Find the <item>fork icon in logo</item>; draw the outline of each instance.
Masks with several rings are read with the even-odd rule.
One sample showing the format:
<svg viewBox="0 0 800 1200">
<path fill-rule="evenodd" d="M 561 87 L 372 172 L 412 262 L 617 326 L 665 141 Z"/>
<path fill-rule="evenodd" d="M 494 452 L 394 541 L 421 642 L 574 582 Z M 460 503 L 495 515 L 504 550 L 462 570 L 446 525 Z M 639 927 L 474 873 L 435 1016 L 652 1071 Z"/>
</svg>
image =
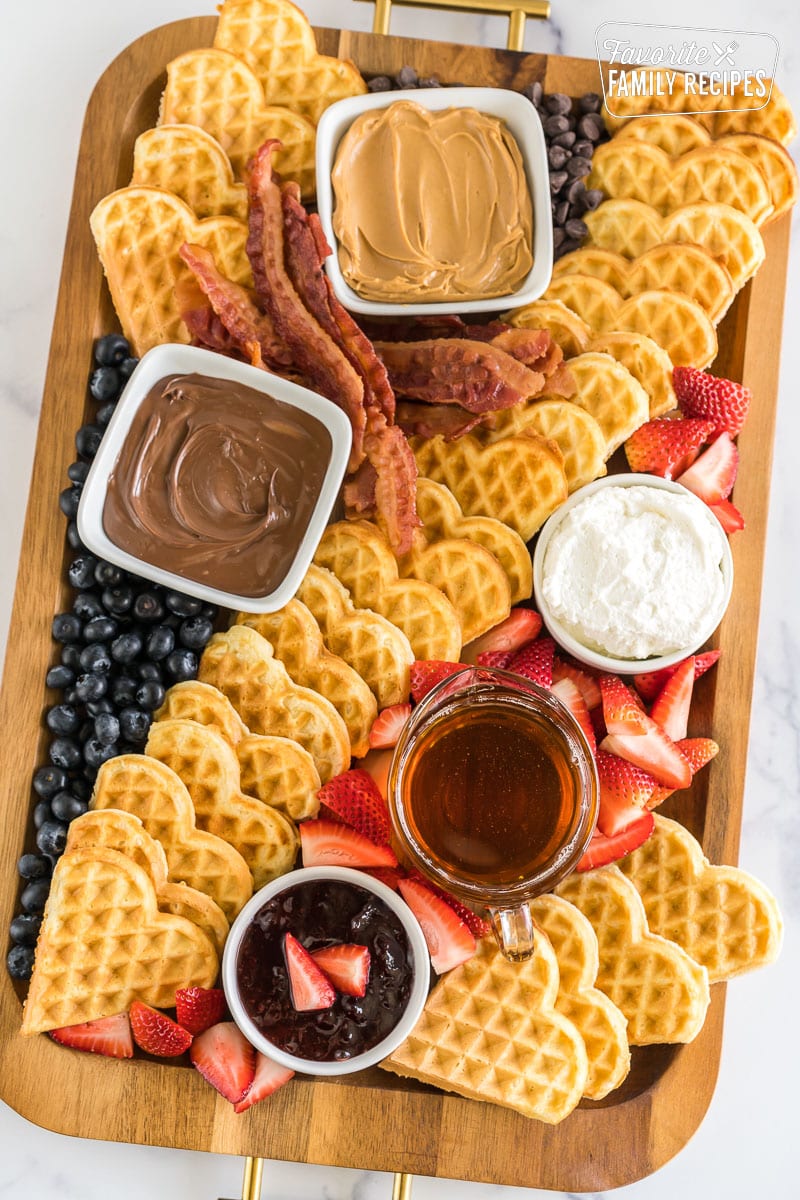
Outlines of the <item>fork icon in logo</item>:
<svg viewBox="0 0 800 1200">
<path fill-rule="evenodd" d="M 739 48 L 739 44 L 735 41 L 731 41 L 724 49 L 712 39 L 712 46 L 717 56 L 713 66 L 717 67 L 725 60 L 729 66 L 734 67 L 735 63 L 733 57 L 733 53 Z"/>
</svg>

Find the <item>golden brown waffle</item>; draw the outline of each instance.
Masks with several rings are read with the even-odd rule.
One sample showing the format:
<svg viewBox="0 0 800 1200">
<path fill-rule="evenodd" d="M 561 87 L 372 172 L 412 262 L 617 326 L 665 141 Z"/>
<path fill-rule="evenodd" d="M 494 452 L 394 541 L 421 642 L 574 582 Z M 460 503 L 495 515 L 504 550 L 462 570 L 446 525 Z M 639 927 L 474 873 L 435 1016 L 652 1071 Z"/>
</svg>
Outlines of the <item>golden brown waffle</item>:
<svg viewBox="0 0 800 1200">
<path fill-rule="evenodd" d="M 222 839 L 238 850 L 250 869 L 256 889 L 292 869 L 297 854 L 299 839 L 294 825 L 280 812 L 242 793 L 239 763 L 236 752 L 216 729 L 190 721 L 158 721 L 151 726 L 145 753 L 170 767 L 184 783 L 192 799 L 198 827 Z"/>
<path fill-rule="evenodd" d="M 29 1035 L 126 1011 L 135 998 L 157 1008 L 172 1008 L 177 988 L 191 986 L 212 987 L 218 972 L 218 955 L 209 938 L 198 926 L 183 918 L 159 912 L 154 882 L 143 868 L 122 853 L 93 846 L 65 853 L 57 862 L 37 944 L 34 970 L 23 1014 L 22 1034 Z"/>
<path fill-rule="evenodd" d="M 193 124 L 157 126 L 140 134 L 134 145 L 134 162 L 131 184 L 158 187 L 177 195 L 200 219 L 225 215 L 246 223 L 248 211 L 247 192 L 245 185 L 234 180 L 231 164 L 222 148 L 211 135 Z"/>
<path fill-rule="evenodd" d="M 791 107 L 786 97 L 773 81 L 770 100 L 766 106 L 748 111 L 730 111 L 717 113 L 709 124 L 714 138 L 720 138 L 733 133 L 745 133 L 768 137 L 786 146 L 797 136 L 797 124 Z"/>
<path fill-rule="evenodd" d="M 423 531 L 417 531 L 410 552 L 397 561 L 401 576 L 426 582 L 436 587 L 446 595 L 458 614 L 464 645 L 481 635 L 510 615 L 511 595 L 508 579 L 498 559 L 486 548 L 466 538 L 446 537 L 428 543 Z"/>
<path fill-rule="evenodd" d="M 640 140 L 664 150 L 672 159 L 691 150 L 710 145 L 712 141 L 711 135 L 697 119 L 688 115 L 652 115 L 629 121 L 615 131 L 614 140 Z"/>
<path fill-rule="evenodd" d="M 399 628 L 406 636 L 416 659 L 439 659 L 458 662 L 463 640 L 459 617 L 451 602 L 439 589 L 424 581 L 400 578 L 397 563 L 386 539 L 378 528 L 366 521 L 340 521 L 328 527 L 319 545 L 314 560 L 316 564 L 331 571 L 348 591 L 356 605 L 376 611 Z"/>
<path fill-rule="evenodd" d="M 465 538 L 487 549 L 500 563 L 509 581 L 512 605 L 529 598 L 532 591 L 532 563 L 530 554 L 525 544 L 517 533 L 502 522 L 486 517 L 465 517 L 454 495 L 444 485 L 420 477 L 417 482 L 417 513 L 422 523 L 422 530 L 429 542 L 446 537 Z"/>
<path fill-rule="evenodd" d="M 606 473 L 605 463 L 607 446 L 605 434 L 593 416 L 571 400 L 547 399 L 516 406 L 499 414 L 496 428 L 483 435 L 489 443 L 505 436 L 522 434 L 529 430 L 541 437 L 555 441 L 561 451 L 568 489 L 571 492 Z"/>
<path fill-rule="evenodd" d="M 603 1098 L 623 1081 L 630 1069 L 630 1050 L 626 1033 L 627 1023 L 625 1017 L 606 995 L 595 986 L 599 965 L 599 954 L 597 938 L 590 923 L 576 907 L 553 894 L 536 898 L 530 905 L 533 918 L 538 928 L 544 931 L 553 948 L 558 962 L 559 980 L 556 1009 L 576 1026 L 586 1046 L 589 1068 L 584 1097 L 595 1100 Z"/>
<path fill-rule="evenodd" d="M 124 854 L 146 870 L 155 886 L 160 911 L 183 917 L 198 925 L 210 938 L 221 959 L 229 928 L 228 921 L 219 906 L 207 895 L 182 883 L 171 883 L 168 878 L 168 866 L 163 846 L 148 834 L 139 818 L 123 810 L 107 809 L 85 812 L 69 825 L 66 853 L 82 848 L 95 847 L 110 849 Z"/>
<path fill-rule="evenodd" d="M 766 180 L 773 208 L 768 223 L 782 215 L 796 203 L 800 189 L 797 168 L 790 154 L 777 140 L 754 133 L 733 133 L 720 138 L 716 144 L 730 148 L 744 155 L 754 163 Z"/>
<path fill-rule="evenodd" d="M 691 834 L 678 822 L 656 815 L 655 830 L 647 842 L 620 863 L 621 871 L 634 885 L 642 900 L 651 931 L 679 944 L 696 962 L 707 968 L 711 983 L 726 980 L 774 961 L 779 952 L 782 940 L 782 921 L 776 900 L 765 886 L 747 872 L 732 866 L 712 866 Z"/>
<path fill-rule="evenodd" d="M 285 106 L 316 124 L 325 108 L 337 100 L 367 92 L 366 86 L 354 63 L 318 54 L 313 30 L 303 13 L 287 0 L 226 0 L 219 8 L 220 15 L 214 45 L 235 55 L 247 63 L 263 87 L 267 104 Z"/>
<path fill-rule="evenodd" d="M 375 698 L 379 709 L 408 700 L 410 688 L 410 667 L 415 657 L 405 633 L 379 613 L 354 605 L 349 593 L 332 572 L 312 563 L 296 595 L 310 610 L 317 621 L 328 649 L 349 664 L 367 684 Z"/>
<path fill-rule="evenodd" d="M 313 759 L 307 750 L 291 739 L 278 736 L 249 734 L 236 744 L 243 791 L 285 814 L 296 822 L 316 815 L 319 810 L 318 792 L 322 784 Z"/>
<path fill-rule="evenodd" d="M 675 409 L 678 405 L 672 382 L 673 365 L 666 351 L 651 338 L 643 334 L 619 331 L 613 331 L 595 336 L 588 347 L 592 351 L 608 354 L 623 366 L 641 385 L 649 397 L 649 416 L 651 420 Z"/>
<path fill-rule="evenodd" d="M 557 893 L 581 910 L 593 926 L 599 944 L 599 967 L 596 984 L 616 1004 L 628 1021 L 628 1039 L 631 1045 L 659 1043 L 684 1043 L 693 1040 L 702 1027 L 709 1001 L 708 973 L 675 944 L 650 932 L 642 903 L 634 887 L 614 865 L 573 875 L 558 886 Z"/>
<path fill-rule="evenodd" d="M 311 754 L 323 783 L 348 769 L 350 761 L 350 744 L 344 721 L 330 702 L 315 692 L 294 683 L 281 662 L 275 658 L 271 644 L 253 629 L 247 626 L 235 625 L 225 632 L 214 635 L 207 645 L 200 662 L 199 677 L 224 693 L 252 732 L 287 737 L 297 742 Z"/>
<path fill-rule="evenodd" d="M 504 319 L 509 321 L 515 327 L 547 329 L 556 343 L 563 351 L 565 358 L 573 358 L 586 350 L 591 339 L 591 330 L 581 318 L 560 301 L 541 299 L 504 315 Z"/>
<path fill-rule="evenodd" d="M 593 416 L 601 428 L 606 441 L 606 459 L 641 425 L 649 419 L 649 399 L 642 386 L 623 366 L 608 355 L 595 352 L 588 352 L 568 361 L 577 389 L 569 402 L 578 405 Z"/>
<path fill-rule="evenodd" d="M 430 439 L 415 439 L 413 446 L 419 473 L 449 487 L 466 516 L 488 516 L 508 524 L 527 542 L 561 502 L 567 497 L 567 483 L 561 452 L 556 444 L 530 433 L 507 437 L 484 447 L 475 435 L 467 434 L 448 444 L 441 435 Z"/>
<path fill-rule="evenodd" d="M 167 692 L 162 706 L 155 714 L 155 720 L 181 719 L 215 727 L 224 735 L 230 744 L 235 746 L 250 732 L 226 696 L 213 686 L 198 680 L 190 680 L 173 685 Z"/>
<path fill-rule="evenodd" d="M 270 642 L 276 657 L 282 662 L 292 680 L 303 687 L 310 688 L 326 698 L 340 714 L 347 728 L 351 754 L 361 758 L 369 749 L 369 733 L 377 714 L 377 704 L 369 688 L 357 672 L 340 657 L 326 649 L 320 628 L 312 612 L 299 599 L 292 599 L 283 609 L 271 614 L 238 613 L 234 623 L 252 627 Z"/>
<path fill-rule="evenodd" d="M 183 882 L 212 897 L 231 922 L 252 894 L 253 880 L 247 865 L 241 855 L 224 840 L 196 828 L 194 807 L 186 787 L 177 775 L 163 764 L 145 755 L 128 754 L 109 759 L 99 770 L 91 803 L 93 809 L 121 809 L 139 817 L 146 831 L 164 847 L 171 881 Z"/>
<path fill-rule="evenodd" d="M 577 1028 L 557 1010 L 558 966 L 554 952 L 545 935 L 538 935 L 534 957 L 522 963 L 509 963 L 491 938 L 482 938 L 473 957 L 441 978 L 429 996 L 422 1016 L 409 1037 L 380 1065 L 385 1069 L 472 1099 L 488 1101 L 518 1111 L 524 1116 L 556 1125 L 576 1107 L 586 1087 L 588 1072 L 587 1050 Z"/>
<path fill-rule="evenodd" d="M 182 320 L 175 293 L 176 285 L 193 277 L 177 253 L 184 242 L 202 245 L 211 252 L 220 271 L 235 282 L 249 284 L 252 280 L 245 248 L 248 226 L 226 215 L 198 221 L 191 209 L 176 196 L 159 188 L 136 186 L 120 189 L 101 200 L 91 214 L 90 223 L 116 311 L 125 334 L 139 357 L 155 345 L 167 342 L 189 342 L 189 334 Z"/>
<path fill-rule="evenodd" d="M 190 124 L 202 128 L 218 142 L 228 157 L 238 179 L 244 179 L 248 162 L 260 145 L 268 139 L 279 139 L 282 148 L 274 155 L 273 167 L 283 179 L 297 181 L 304 196 L 313 196 L 315 189 L 314 174 L 315 126 L 304 117 L 283 107 L 265 103 L 262 86 L 247 64 L 225 50 L 208 48 L 188 51 L 167 64 L 167 84 L 161 100 L 158 125 Z"/>
</svg>

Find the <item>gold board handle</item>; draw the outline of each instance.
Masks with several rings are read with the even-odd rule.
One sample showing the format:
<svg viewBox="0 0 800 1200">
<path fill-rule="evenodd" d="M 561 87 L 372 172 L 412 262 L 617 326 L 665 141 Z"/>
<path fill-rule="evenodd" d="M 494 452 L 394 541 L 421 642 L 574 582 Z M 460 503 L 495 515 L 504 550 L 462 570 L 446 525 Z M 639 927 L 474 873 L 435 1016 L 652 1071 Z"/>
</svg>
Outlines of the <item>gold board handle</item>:
<svg viewBox="0 0 800 1200">
<path fill-rule="evenodd" d="M 242 1200 L 261 1200 L 262 1188 L 262 1179 L 264 1160 L 256 1157 L 246 1157 L 245 1164 L 242 1191 Z M 394 1173 L 393 1182 L 392 1200 L 411 1200 L 412 1192 L 413 1176 L 405 1173 Z"/>
<path fill-rule="evenodd" d="M 521 51 L 523 47 L 526 17 L 549 20 L 551 6 L 548 0 L 393 0 L 401 6 L 422 7 L 443 10 L 475 12 L 484 15 L 506 15 L 509 21 L 507 40 L 507 49 Z M 392 0 L 368 0 L 376 6 L 373 21 L 373 33 L 388 34 L 392 9 Z"/>
</svg>

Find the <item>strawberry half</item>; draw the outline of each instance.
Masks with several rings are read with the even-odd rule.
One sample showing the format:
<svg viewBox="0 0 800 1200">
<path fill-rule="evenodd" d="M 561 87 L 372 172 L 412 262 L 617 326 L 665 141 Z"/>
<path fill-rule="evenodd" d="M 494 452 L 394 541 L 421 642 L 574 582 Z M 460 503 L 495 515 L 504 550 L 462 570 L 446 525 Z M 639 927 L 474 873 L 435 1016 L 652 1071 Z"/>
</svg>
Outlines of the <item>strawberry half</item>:
<svg viewBox="0 0 800 1200">
<path fill-rule="evenodd" d="M 544 688 L 548 688 L 552 685 L 553 677 L 553 668 L 555 644 L 552 638 L 542 637 L 518 650 L 509 663 L 508 670 L 521 676 Z"/>
<path fill-rule="evenodd" d="M 292 1005 L 297 1012 L 306 1012 L 322 1010 L 330 1008 L 336 1000 L 336 992 L 331 982 L 310 954 L 292 934 L 286 932 L 283 944 L 284 956 L 288 972 Z"/>
<path fill-rule="evenodd" d="M 644 717 L 647 723 L 644 734 L 608 734 L 599 747 L 618 756 L 650 773 L 659 784 L 678 789 L 688 786 L 691 780 L 691 766 L 665 732 L 650 717 Z"/>
<path fill-rule="evenodd" d="M 641 735 L 645 733 L 647 716 L 638 697 L 616 675 L 602 675 L 598 681 L 602 697 L 602 709 L 605 726 L 609 734 L 628 735 Z"/>
<path fill-rule="evenodd" d="M 348 826 L 327 819 L 304 820 L 299 826 L 304 867 L 315 866 L 374 867 L 380 866 L 397 867 L 397 858 L 388 845 L 377 845 L 365 836 Z"/>
<path fill-rule="evenodd" d="M 590 712 L 602 704 L 602 697 L 597 678 L 575 664 L 561 659 L 555 655 L 553 669 L 553 682 L 555 683 L 565 678 L 569 679 L 576 684 L 583 697 L 587 707 Z"/>
<path fill-rule="evenodd" d="M 644 843 L 652 833 L 655 827 L 655 820 L 651 812 L 646 812 L 613 837 L 608 837 L 596 830 L 576 868 L 576 872 L 584 872 L 594 868 L 602 867 L 620 859 Z"/>
<path fill-rule="evenodd" d="M 403 872 L 400 868 L 378 867 L 360 868 L 364 873 L 384 884 L 395 892 L 399 892 L 399 883 L 400 879 L 405 877 Z"/>
<path fill-rule="evenodd" d="M 136 1044 L 147 1053 L 161 1057 L 178 1057 L 192 1045 L 193 1037 L 191 1033 L 163 1013 L 135 999 L 131 1004 L 130 1013 L 131 1028 Z"/>
<path fill-rule="evenodd" d="M 662 688 L 652 706 L 650 716 L 675 743 L 686 737 L 692 696 L 695 678 L 695 657 L 691 656 L 681 663 Z"/>
<path fill-rule="evenodd" d="M 600 788 L 597 825 L 602 834 L 609 838 L 614 837 L 638 819 L 645 810 L 658 783 L 647 771 L 601 749 L 595 754 Z"/>
<path fill-rule="evenodd" d="M 685 738 L 676 743 L 677 747 L 690 764 L 692 777 L 718 754 L 719 750 L 718 744 L 710 738 Z M 676 790 L 658 785 L 649 800 L 647 807 L 652 810 L 659 805 Z"/>
<path fill-rule="evenodd" d="M 709 505 L 714 505 L 726 499 L 733 488 L 738 468 L 738 451 L 729 433 L 723 432 L 716 439 L 695 461 L 687 470 L 677 477 L 676 481 L 692 492 Z"/>
<path fill-rule="evenodd" d="M 714 422 L 709 420 L 676 419 L 665 417 L 650 421 L 639 427 L 625 442 L 625 453 L 631 470 L 635 472 L 648 472 L 671 480 L 686 470 L 694 462 L 702 448 L 715 431 Z"/>
<path fill-rule="evenodd" d="M 258 1052 L 256 1058 L 255 1072 L 253 1080 L 242 1099 L 234 1104 L 234 1110 L 237 1114 L 247 1110 L 254 1104 L 272 1094 L 291 1079 L 295 1075 L 294 1071 L 275 1063 L 264 1055 Z"/>
<path fill-rule="evenodd" d="M 653 672 L 646 672 L 634 676 L 633 681 L 640 696 L 647 702 L 653 702 L 669 678 L 677 671 L 681 663 Z M 701 677 L 719 659 L 721 652 L 718 648 L 694 656 L 695 666 L 695 680 Z"/>
<path fill-rule="evenodd" d="M 382 749 L 394 747 L 399 739 L 401 733 L 411 714 L 411 703 L 398 703 L 382 710 L 374 721 L 369 734 L 369 744 L 371 749 Z"/>
<path fill-rule="evenodd" d="M 429 887 L 417 879 L 402 879 L 399 885 L 401 894 L 421 926 L 430 953 L 432 965 L 437 974 L 441 974 L 464 962 L 474 954 L 476 947 L 474 935 L 450 906 L 437 896 Z"/>
<path fill-rule="evenodd" d="M 465 647 L 462 656 L 462 662 L 487 666 L 494 664 L 481 661 L 481 656 L 488 653 L 515 652 L 537 637 L 542 627 L 542 619 L 538 612 L 524 608 L 513 609 L 507 618 Z"/>
<path fill-rule="evenodd" d="M 717 431 L 726 431 L 734 437 L 740 432 L 745 422 L 752 399 L 752 391 L 743 385 L 727 379 L 719 378 L 693 367 L 680 366 L 673 368 L 673 385 L 680 409 L 686 417 L 710 420 Z"/>
<path fill-rule="evenodd" d="M 312 953 L 311 958 L 340 993 L 360 997 L 365 995 L 370 969 L 370 953 L 368 947 L 355 944 L 337 944 Z"/>
<path fill-rule="evenodd" d="M 711 510 L 720 522 L 726 534 L 731 534 L 745 528 L 745 520 L 743 515 L 730 500 L 726 499 L 710 505 Z"/>
<path fill-rule="evenodd" d="M 507 670 L 510 663 L 516 652 L 512 650 L 498 650 L 496 651 L 485 651 L 478 654 L 477 657 L 476 665 L 491 669 L 496 669 Z"/>
<path fill-rule="evenodd" d="M 463 668 L 463 664 L 437 660 L 415 660 L 410 666 L 410 688 L 412 697 L 417 704 L 440 682 Z"/>
<path fill-rule="evenodd" d="M 415 871 L 411 876 L 430 890 L 448 905 L 464 923 L 473 935 L 477 938 L 484 936 L 493 931 L 490 922 L 476 913 L 457 899 L 453 895 L 425 878 L 419 873 Z"/>
<path fill-rule="evenodd" d="M 221 1022 L 211 1027 L 194 1039 L 190 1051 L 190 1057 L 193 1064 L 200 1073 L 216 1090 L 234 1105 L 242 1100 L 252 1085 L 254 1080 L 256 1052 L 233 1022 Z"/>
<path fill-rule="evenodd" d="M 50 1037 L 60 1044 L 76 1049 L 115 1058 L 132 1058 L 134 1051 L 132 1032 L 128 1012 L 122 1013 L 49 1031 Z"/>
<path fill-rule="evenodd" d="M 216 988 L 207 989 L 198 986 L 177 989 L 175 1000 L 177 1023 L 194 1036 L 199 1034 L 221 1021 L 226 1012 L 226 1002 L 223 990 Z"/>
<path fill-rule="evenodd" d="M 359 760 L 359 769 L 364 771 L 372 778 L 381 796 L 385 801 L 388 791 L 388 776 L 392 758 L 391 750 L 370 750 L 365 757 Z"/>
<path fill-rule="evenodd" d="M 595 733 L 586 703 L 576 684 L 570 678 L 563 678 L 552 685 L 552 692 L 570 712 L 582 730 L 593 754 L 596 748 Z"/>
<path fill-rule="evenodd" d="M 335 817 L 378 846 L 389 845 L 391 830 L 390 819 L 385 799 L 371 775 L 361 767 L 344 772 L 330 780 L 317 792 L 320 803 Z"/>
</svg>

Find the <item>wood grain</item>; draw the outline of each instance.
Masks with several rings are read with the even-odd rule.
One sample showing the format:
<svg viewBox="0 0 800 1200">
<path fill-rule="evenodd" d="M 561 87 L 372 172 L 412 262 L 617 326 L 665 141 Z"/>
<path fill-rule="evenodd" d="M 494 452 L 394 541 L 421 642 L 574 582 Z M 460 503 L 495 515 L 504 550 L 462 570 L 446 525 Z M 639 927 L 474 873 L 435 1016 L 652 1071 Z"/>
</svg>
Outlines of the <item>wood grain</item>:
<svg viewBox="0 0 800 1200">
<path fill-rule="evenodd" d="M 721 1046 L 725 985 L 716 985 L 705 1028 L 688 1047 L 650 1047 L 635 1052 L 631 1077 L 600 1104 L 584 1105 L 556 1129 L 536 1124 L 504 1109 L 466 1101 L 373 1070 L 341 1081 L 300 1080 L 240 1117 L 191 1069 L 143 1061 L 117 1063 L 66 1050 L 43 1036 L 25 1040 L 18 1035 L 21 997 L 1 970 L 0 1077 L 5 1102 L 38 1125 L 77 1136 L 573 1191 L 597 1191 L 631 1182 L 657 1169 L 682 1147 L 701 1121 L 714 1089 Z M 84 418 L 92 339 L 117 326 L 88 228 L 89 212 L 103 195 L 128 181 L 135 135 L 154 123 L 167 61 L 189 48 L 211 44 L 215 23 L 211 17 L 175 22 L 140 38 L 112 63 L 95 87 L 84 125 L 43 402 L 0 707 L 6 749 L 0 792 L 0 927 L 6 931 L 19 899 L 15 860 L 32 843 L 30 779 L 46 750 L 41 714 L 54 697 L 43 692 L 44 674 L 57 655 L 49 634 L 52 617 L 66 599 L 64 523 L 56 503 L 74 453 L 73 435 Z M 688 792 L 676 795 L 663 808 L 695 832 L 714 861 L 734 862 L 737 856 L 762 572 L 790 218 L 785 217 L 766 230 L 767 262 L 738 299 L 720 329 L 719 372 L 747 382 L 755 392 L 755 410 L 740 439 L 741 467 L 735 498 L 747 517 L 747 530 L 733 540 L 736 581 L 731 606 L 714 642 L 725 651 L 718 666 L 698 683 L 691 732 L 715 736 L 723 751 Z M 354 59 L 366 75 L 394 71 L 408 62 L 449 82 L 517 87 L 539 78 L 547 89 L 577 94 L 599 88 L 597 63 L 320 29 L 320 50 Z"/>
</svg>

